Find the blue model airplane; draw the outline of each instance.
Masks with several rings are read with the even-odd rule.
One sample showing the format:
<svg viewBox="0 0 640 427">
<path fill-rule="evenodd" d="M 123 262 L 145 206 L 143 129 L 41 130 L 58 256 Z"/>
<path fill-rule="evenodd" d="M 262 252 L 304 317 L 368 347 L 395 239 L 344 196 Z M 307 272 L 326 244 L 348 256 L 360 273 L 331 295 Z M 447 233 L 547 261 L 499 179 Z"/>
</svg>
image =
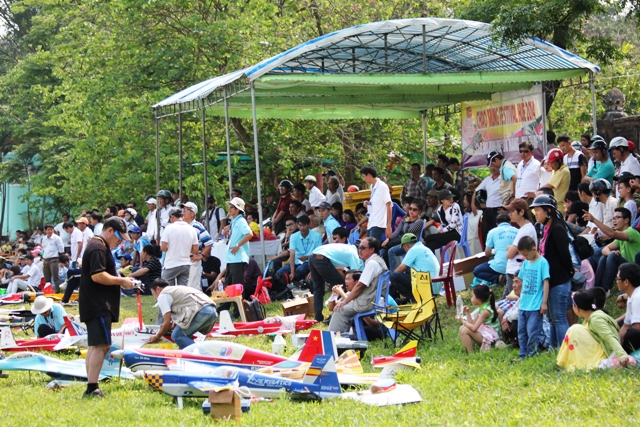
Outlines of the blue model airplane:
<svg viewBox="0 0 640 427">
<path fill-rule="evenodd" d="M 86 367 L 86 363 L 83 359 L 67 361 L 31 352 L 18 352 L 0 361 L 0 372 L 7 371 L 36 371 L 45 373 L 54 379 L 87 381 Z M 118 376 L 119 361 L 111 357 L 110 351 L 105 358 L 100 375 L 99 380 L 104 380 Z M 121 378 L 131 379 L 135 378 L 128 369 L 123 368 L 121 374 Z"/>
<path fill-rule="evenodd" d="M 253 396 L 271 398 L 277 398 L 283 396 L 283 390 L 299 400 L 318 400 L 326 398 L 337 397 L 342 393 L 335 368 L 335 364 L 332 356 L 322 355 L 316 355 L 313 361 L 302 381 L 289 379 L 231 366 L 213 368 L 193 362 L 176 361 L 176 363 L 199 365 L 199 370 L 208 368 L 209 372 L 195 372 L 185 371 L 183 366 L 178 367 L 179 371 L 145 371 L 143 377 L 152 388 L 177 398 L 179 407 L 182 407 L 182 397 L 208 397 L 210 391 L 235 383 L 241 387 L 247 387 Z"/>
</svg>

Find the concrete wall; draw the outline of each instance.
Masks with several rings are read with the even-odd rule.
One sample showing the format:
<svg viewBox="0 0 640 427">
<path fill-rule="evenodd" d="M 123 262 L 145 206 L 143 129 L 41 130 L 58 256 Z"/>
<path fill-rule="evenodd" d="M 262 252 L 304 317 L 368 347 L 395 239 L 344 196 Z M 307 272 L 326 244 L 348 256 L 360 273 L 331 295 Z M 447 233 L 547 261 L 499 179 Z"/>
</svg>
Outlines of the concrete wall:
<svg viewBox="0 0 640 427">
<path fill-rule="evenodd" d="M 597 126 L 598 134 L 600 135 L 608 142 L 613 138 L 619 136 L 623 137 L 634 142 L 636 146 L 636 153 L 638 151 L 640 140 L 640 116 L 632 116 L 630 117 L 620 118 L 612 120 L 597 120 Z"/>
</svg>

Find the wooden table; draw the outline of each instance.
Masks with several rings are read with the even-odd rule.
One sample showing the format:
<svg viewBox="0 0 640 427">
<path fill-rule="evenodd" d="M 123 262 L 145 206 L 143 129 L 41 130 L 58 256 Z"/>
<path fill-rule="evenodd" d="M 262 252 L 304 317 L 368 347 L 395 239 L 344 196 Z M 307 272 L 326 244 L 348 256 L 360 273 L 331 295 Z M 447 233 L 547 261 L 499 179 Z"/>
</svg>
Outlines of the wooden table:
<svg viewBox="0 0 640 427">
<path fill-rule="evenodd" d="M 242 322 L 247 322 L 242 295 L 233 297 L 215 298 L 211 298 L 216 304 L 217 307 L 220 304 L 229 302 L 234 303 L 237 305 L 240 316 Z"/>
</svg>

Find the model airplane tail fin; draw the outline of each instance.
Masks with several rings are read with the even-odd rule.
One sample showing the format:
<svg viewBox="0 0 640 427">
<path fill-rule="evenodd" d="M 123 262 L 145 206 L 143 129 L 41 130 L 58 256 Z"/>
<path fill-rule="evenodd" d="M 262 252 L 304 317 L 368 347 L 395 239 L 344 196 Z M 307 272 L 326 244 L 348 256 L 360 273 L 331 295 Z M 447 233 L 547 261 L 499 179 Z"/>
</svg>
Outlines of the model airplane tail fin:
<svg viewBox="0 0 640 427">
<path fill-rule="evenodd" d="M 236 330 L 233 324 L 230 314 L 228 310 L 224 310 L 219 313 L 219 324 L 218 333 L 227 333 Z"/>
<path fill-rule="evenodd" d="M 0 329 L 0 349 L 3 348 L 12 348 L 17 347 L 17 345 L 10 328 L 8 327 L 3 327 L 1 328 Z"/>
<path fill-rule="evenodd" d="M 354 350 L 348 350 L 341 354 L 335 363 L 338 372 L 345 373 L 363 373 L 364 371 L 358 356 Z"/>
<path fill-rule="evenodd" d="M 137 295 L 137 308 L 138 314 L 139 330 L 142 331 L 144 326 L 143 319 L 142 303 L 140 293 L 138 290 Z"/>
<path fill-rule="evenodd" d="M 304 383 L 313 384 L 319 386 L 322 394 L 341 394 L 341 389 L 336 370 L 333 356 L 321 355 L 316 355 L 303 380 Z"/>
<path fill-rule="evenodd" d="M 415 357 L 416 355 L 418 342 L 414 340 L 415 341 L 411 341 L 405 345 L 402 349 L 395 354 L 394 353 L 394 357 Z"/>
<path fill-rule="evenodd" d="M 313 361 L 316 355 L 325 355 L 335 359 L 337 352 L 333 338 L 333 334 L 328 331 L 312 330 L 305 344 L 302 348 L 298 356 L 297 360 L 301 362 L 305 362 L 309 363 Z"/>
<path fill-rule="evenodd" d="M 87 334 L 87 331 L 85 327 L 80 324 L 73 321 L 67 316 L 64 316 L 64 319 L 65 325 L 70 336 L 74 336 L 85 335 Z"/>
</svg>

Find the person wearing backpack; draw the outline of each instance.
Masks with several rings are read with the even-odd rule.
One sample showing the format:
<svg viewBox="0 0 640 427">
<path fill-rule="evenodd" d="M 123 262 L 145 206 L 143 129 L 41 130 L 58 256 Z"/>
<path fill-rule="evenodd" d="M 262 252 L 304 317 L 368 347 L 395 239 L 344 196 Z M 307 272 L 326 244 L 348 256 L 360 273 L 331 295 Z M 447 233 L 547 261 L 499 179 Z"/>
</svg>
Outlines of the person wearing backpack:
<svg viewBox="0 0 640 427">
<path fill-rule="evenodd" d="M 209 233 L 211 237 L 215 240 L 221 239 L 219 238 L 223 228 L 227 225 L 227 217 L 225 212 L 223 208 L 215 206 L 215 199 L 211 193 L 208 197 L 208 205 L 207 210 L 203 214 L 201 220 L 202 223 L 208 223 L 209 227 Z"/>
</svg>

